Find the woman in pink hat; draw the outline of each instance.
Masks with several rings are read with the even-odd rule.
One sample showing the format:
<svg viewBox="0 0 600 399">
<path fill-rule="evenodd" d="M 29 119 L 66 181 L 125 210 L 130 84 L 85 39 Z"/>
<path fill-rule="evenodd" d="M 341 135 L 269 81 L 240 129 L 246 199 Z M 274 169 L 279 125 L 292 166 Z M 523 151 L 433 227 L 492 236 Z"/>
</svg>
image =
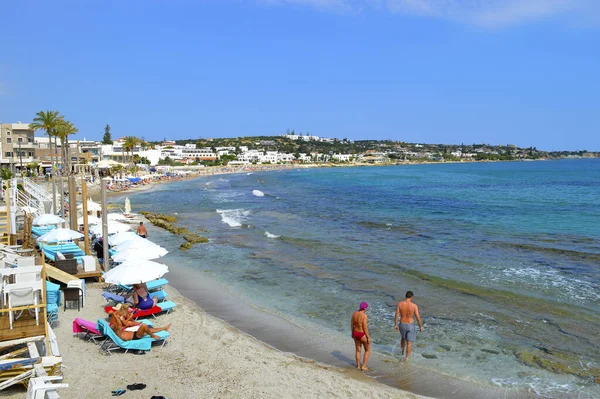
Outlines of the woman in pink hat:
<svg viewBox="0 0 600 399">
<path fill-rule="evenodd" d="M 370 353 L 370 345 L 371 341 L 368 329 L 368 317 L 366 313 L 368 306 L 367 302 L 362 302 L 359 307 L 359 310 L 354 312 L 351 319 L 351 335 L 355 342 L 356 354 L 355 353 L 357 368 L 364 371 L 369 371 L 367 365 Z M 360 363 L 361 349 L 361 344 L 365 350 L 364 354 L 362 368 Z"/>
</svg>

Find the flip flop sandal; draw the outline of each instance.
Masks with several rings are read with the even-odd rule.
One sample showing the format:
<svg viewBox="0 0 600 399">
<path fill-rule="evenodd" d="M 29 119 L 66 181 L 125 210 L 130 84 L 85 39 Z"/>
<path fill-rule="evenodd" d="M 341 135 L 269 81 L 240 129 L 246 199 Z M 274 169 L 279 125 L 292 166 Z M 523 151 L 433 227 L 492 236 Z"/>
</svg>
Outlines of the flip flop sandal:
<svg viewBox="0 0 600 399">
<path fill-rule="evenodd" d="M 122 389 L 118 389 L 118 390 L 111 391 L 113 397 L 114 396 L 120 396 L 124 394 L 125 392 L 126 394 L 126 390 Z"/>
<path fill-rule="evenodd" d="M 127 389 L 132 390 L 142 390 L 146 388 L 146 384 L 138 383 L 130 385 L 129 386 L 128 384 Z"/>
</svg>

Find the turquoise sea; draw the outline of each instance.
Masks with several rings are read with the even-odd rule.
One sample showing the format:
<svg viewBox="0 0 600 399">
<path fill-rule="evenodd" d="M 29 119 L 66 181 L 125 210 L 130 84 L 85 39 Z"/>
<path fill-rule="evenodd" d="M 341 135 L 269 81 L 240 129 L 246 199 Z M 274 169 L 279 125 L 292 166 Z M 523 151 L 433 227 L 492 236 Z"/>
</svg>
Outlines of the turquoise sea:
<svg viewBox="0 0 600 399">
<path fill-rule="evenodd" d="M 493 393 L 489 397 L 600 398 L 600 160 L 320 168 L 205 177 L 161 186 L 130 196 L 134 211 L 147 210 L 178 215 L 180 224 L 194 231 L 203 228 L 211 242 L 195 246 L 186 253 L 177 249 L 182 239 L 156 228 L 150 228 L 151 238 L 172 252 L 162 260 L 171 266 L 170 276 L 185 268 L 188 293 L 193 281 L 204 281 L 203 291 L 208 302 L 206 279 L 221 287 L 210 294 L 210 304 L 198 293 L 200 306 L 208 305 L 218 315 L 220 293 L 236 298 L 243 305 L 295 325 L 310 340 L 286 342 L 287 333 L 275 337 L 263 334 L 250 319 L 253 313 L 239 312 L 228 321 L 244 330 L 244 326 L 255 326 L 247 331 L 284 350 L 319 358 L 319 353 L 307 351 L 311 342 L 328 342 L 312 350 L 334 359 L 338 366 L 352 367 L 353 344 L 349 337 L 349 318 L 362 300 L 369 303 L 370 328 L 377 354 L 372 375 L 387 383 L 437 397 L 460 397 L 460 383 Z M 414 291 L 425 324 L 425 332 L 419 334 L 409 366 L 400 364 L 399 335 L 392 330 L 395 305 L 408 289 Z"/>
</svg>

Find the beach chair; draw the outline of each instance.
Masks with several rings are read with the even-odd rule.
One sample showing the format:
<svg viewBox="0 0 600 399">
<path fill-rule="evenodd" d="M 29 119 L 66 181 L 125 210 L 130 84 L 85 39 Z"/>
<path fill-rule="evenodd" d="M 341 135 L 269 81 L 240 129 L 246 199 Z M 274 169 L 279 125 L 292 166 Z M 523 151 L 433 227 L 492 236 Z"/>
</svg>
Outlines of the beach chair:
<svg viewBox="0 0 600 399">
<path fill-rule="evenodd" d="M 135 319 L 151 316 L 156 317 L 156 315 L 163 313 L 170 313 L 176 306 L 175 302 L 169 301 L 165 301 L 161 302 L 158 302 L 157 305 L 152 308 L 148 309 L 134 309 L 131 316 Z M 105 312 L 108 313 L 115 310 L 112 306 L 108 305 L 109 306 L 105 306 Z"/>
<path fill-rule="evenodd" d="M 121 303 L 125 303 L 127 299 L 125 296 L 119 295 L 112 292 L 107 291 L 103 291 L 102 295 L 105 299 L 108 302 L 112 302 L 111 301 L 116 304 Z"/>
<path fill-rule="evenodd" d="M 90 340 L 96 343 L 99 341 L 96 341 L 104 337 L 104 335 L 98 331 L 96 327 L 97 327 L 96 323 L 91 322 L 87 320 L 80 318 L 75 318 L 74 322 L 72 327 L 74 335 L 81 333 L 86 333 L 83 337 L 84 340 Z"/>
<path fill-rule="evenodd" d="M 97 328 L 99 332 L 107 336 L 108 339 L 102 344 L 101 349 L 105 351 L 109 354 L 113 351 L 120 348 L 125 350 L 125 354 L 130 350 L 137 350 L 148 351 L 151 349 L 152 343 L 162 341 L 162 346 L 164 346 L 168 337 L 171 335 L 166 331 L 160 331 L 156 333 L 160 338 L 157 340 L 149 336 L 144 337 L 140 339 L 125 341 L 118 337 L 106 321 L 102 319 L 98 319 Z"/>
<path fill-rule="evenodd" d="M 27 385 L 27 390 L 26 399 L 43 399 L 50 396 L 50 392 L 54 392 L 55 396 L 51 397 L 59 397 L 56 393 L 56 389 L 61 388 L 68 388 L 69 385 L 64 383 L 56 384 L 50 382 L 53 381 L 61 380 L 64 378 L 61 376 L 44 376 L 38 377 L 30 378 Z"/>
<path fill-rule="evenodd" d="M 146 283 L 147 288 L 149 293 L 150 292 L 161 290 L 169 283 L 167 279 L 162 278 L 160 279 L 154 280 Z M 132 286 L 128 285 L 119 285 L 119 289 L 122 291 L 126 291 L 128 292 L 133 290 Z"/>
</svg>

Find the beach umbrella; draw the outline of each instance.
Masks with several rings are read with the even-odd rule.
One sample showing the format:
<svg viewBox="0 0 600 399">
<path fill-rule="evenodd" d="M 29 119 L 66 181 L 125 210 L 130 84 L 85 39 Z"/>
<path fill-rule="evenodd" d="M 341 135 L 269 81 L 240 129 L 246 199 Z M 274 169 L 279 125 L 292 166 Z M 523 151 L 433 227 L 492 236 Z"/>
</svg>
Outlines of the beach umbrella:
<svg viewBox="0 0 600 399">
<path fill-rule="evenodd" d="M 125 200 L 125 212 L 123 213 L 130 214 L 131 214 L 131 204 L 129 199 L 128 196 Z"/>
<path fill-rule="evenodd" d="M 131 259 L 112 269 L 103 275 L 104 281 L 115 284 L 127 285 L 145 283 L 160 278 L 169 271 L 167 266 L 159 263 L 148 260 L 136 259 Z"/>
<path fill-rule="evenodd" d="M 87 217 L 88 221 L 88 224 L 91 225 L 99 223 L 101 223 L 101 219 L 97 217 L 92 215 L 88 215 Z M 77 222 L 79 225 L 84 224 L 83 216 L 82 216 L 77 219 Z"/>
<path fill-rule="evenodd" d="M 82 238 L 83 234 L 77 231 L 65 228 L 56 228 L 46 233 L 39 237 L 36 241 L 41 242 L 56 242 L 67 241 Z"/>
<path fill-rule="evenodd" d="M 139 239 L 140 237 L 135 232 L 131 231 L 127 231 L 119 233 L 109 236 L 108 240 L 109 244 L 109 245 L 114 246 L 113 247 L 131 240 L 134 239 Z"/>
<path fill-rule="evenodd" d="M 107 220 L 110 221 L 122 221 L 126 220 L 126 218 L 123 214 L 119 213 L 110 213 L 108 214 L 107 215 Z"/>
<path fill-rule="evenodd" d="M 115 246 L 112 248 L 117 252 L 133 249 L 143 251 L 148 249 L 159 250 L 164 248 L 145 238 L 138 237 L 134 238 Z"/>
<path fill-rule="evenodd" d="M 108 222 L 108 234 L 114 234 L 123 232 L 131 230 L 131 226 L 126 224 L 115 221 Z M 98 236 L 102 236 L 102 224 L 96 224 L 90 228 L 90 232 Z"/>
<path fill-rule="evenodd" d="M 87 204 L 87 210 L 92 212 L 101 211 L 102 209 L 101 205 L 99 203 L 95 202 L 90 199 L 88 199 Z M 78 206 L 77 204 L 77 209 L 83 210 L 83 204 L 79 204 Z"/>
<path fill-rule="evenodd" d="M 44 225 L 54 225 L 65 222 L 66 221 L 62 218 L 56 215 L 52 214 L 43 214 L 41 215 L 36 217 L 33 221 L 33 225 L 41 226 Z"/>
<path fill-rule="evenodd" d="M 34 207 L 28 206 L 24 206 L 19 208 L 24 212 L 31 214 L 38 212 L 38 209 Z"/>
<path fill-rule="evenodd" d="M 160 258 L 168 253 L 168 251 L 162 247 L 156 246 L 158 248 L 150 247 L 145 248 L 142 250 L 133 248 L 129 248 L 122 250 L 118 252 L 112 256 L 113 261 L 118 262 L 124 262 L 128 260 L 135 259 L 142 259 L 147 260 Z"/>
</svg>

